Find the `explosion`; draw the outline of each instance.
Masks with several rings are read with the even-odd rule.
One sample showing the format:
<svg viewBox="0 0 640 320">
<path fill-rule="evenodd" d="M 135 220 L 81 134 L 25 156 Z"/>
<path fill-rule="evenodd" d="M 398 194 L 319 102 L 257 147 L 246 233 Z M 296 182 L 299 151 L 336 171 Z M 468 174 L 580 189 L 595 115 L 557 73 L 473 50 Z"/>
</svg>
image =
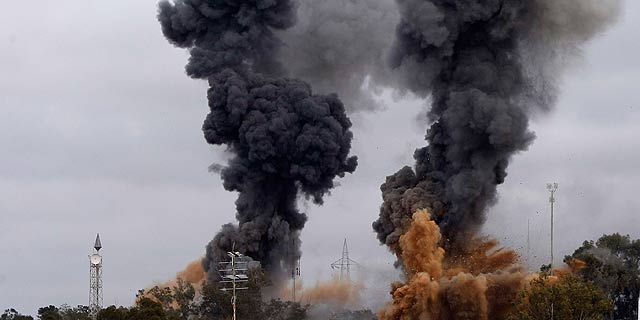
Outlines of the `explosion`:
<svg viewBox="0 0 640 320">
<path fill-rule="evenodd" d="M 395 254 L 408 282 L 392 286 L 393 301 L 381 313 L 382 319 L 498 319 L 504 316 L 514 295 L 532 276 L 519 267 L 516 252 L 499 247 L 496 241 L 478 236 L 488 210 L 497 200 L 497 186 L 505 181 L 508 165 L 514 155 L 527 149 L 536 136 L 528 127 L 531 115 L 552 109 L 557 95 L 557 82 L 565 63 L 580 52 L 580 47 L 614 21 L 620 11 L 620 0 L 396 0 L 398 11 L 391 14 L 388 0 L 304 1 L 300 7 L 303 23 L 296 25 L 297 2 L 292 0 L 165 0 L 160 2 L 158 18 L 168 42 L 191 52 L 186 71 L 190 77 L 208 80 L 209 113 L 202 128 L 207 143 L 226 146 L 233 157 L 226 166 L 213 166 L 221 175 L 225 189 L 238 193 L 236 216 L 238 224 L 225 224 L 209 244 L 202 265 L 211 280 L 216 278 L 217 263 L 233 248 L 261 262 L 278 290 L 300 256 L 300 234 L 308 217 L 296 207 L 300 195 L 319 205 L 335 185 L 334 180 L 356 170 L 357 158 L 350 155 L 352 127 L 343 104 L 335 94 L 316 94 L 305 81 L 283 77 L 289 73 L 318 85 L 321 91 L 339 91 L 352 104 L 351 111 L 377 108 L 370 90 L 384 85 L 400 93 L 410 92 L 431 102 L 426 146 L 414 152 L 415 163 L 388 177 L 381 187 L 383 202 L 378 220 L 372 224 L 379 240 Z M 397 23 L 396 37 L 389 49 L 390 23 Z"/>
<path fill-rule="evenodd" d="M 301 285 L 302 290 L 300 302 L 306 305 L 326 305 L 335 310 L 341 310 L 347 307 L 358 307 L 361 302 L 361 292 L 363 287 L 361 283 L 354 282 L 347 280 L 341 280 L 335 277 L 330 280 L 322 282 L 318 281 L 313 287 L 305 288 Z"/>
<path fill-rule="evenodd" d="M 454 319 L 502 319 L 510 310 L 511 302 L 524 287 L 536 275 L 525 271 L 517 263 L 517 256 L 515 252 L 505 249 L 496 249 L 496 242 L 477 238 L 468 245 L 466 258 L 450 257 L 441 245 L 442 237 L 438 226 L 426 210 L 418 210 L 413 217 L 411 225 L 405 234 L 400 237 L 399 244 L 402 253 L 401 260 L 408 279 L 406 283 L 395 283 L 391 292 L 393 300 L 380 313 L 380 319 L 437 319 L 441 320 Z"/>
<path fill-rule="evenodd" d="M 383 200 L 378 220 L 373 223 L 378 239 L 394 253 L 407 278 L 406 284 L 395 284 L 392 289 L 393 302 L 381 312 L 381 319 L 504 319 L 514 295 L 534 276 L 525 272 L 518 266 L 515 251 L 497 248 L 497 242 L 477 237 L 489 209 L 497 200 L 497 186 L 505 181 L 509 162 L 514 155 L 528 148 L 535 136 L 529 129 L 529 118 L 536 112 L 549 110 L 556 99 L 557 89 L 556 80 L 568 55 L 578 53 L 581 44 L 595 36 L 616 18 L 620 10 L 620 1 L 546 0 L 397 0 L 401 18 L 396 30 L 396 39 L 390 57 L 391 66 L 405 81 L 408 90 L 418 95 L 430 97 L 431 109 L 428 114 L 431 125 L 426 134 L 428 145 L 415 151 L 415 168 L 405 167 L 386 179 L 381 188 Z"/>
<path fill-rule="evenodd" d="M 298 210 L 296 202 L 300 194 L 318 204 L 322 204 L 323 198 L 334 186 L 334 179 L 355 171 L 357 158 L 349 155 L 352 137 L 350 121 L 341 102 L 336 95 L 315 95 L 308 84 L 299 80 L 280 77 L 284 72 L 282 65 L 276 58 L 281 43 L 273 31 L 290 28 L 295 22 L 295 2 L 288 0 L 247 0 L 237 1 L 215 0 L 177 0 L 160 2 L 158 18 L 165 36 L 175 46 L 189 49 L 191 56 L 185 70 L 190 77 L 207 79 L 209 83 L 208 97 L 210 112 L 202 126 L 207 143 L 226 146 L 234 157 L 220 171 L 225 189 L 240 193 L 236 203 L 238 225 L 226 224 L 207 247 L 203 266 L 211 279 L 216 279 L 218 264 L 232 248 L 260 262 L 276 287 L 280 286 L 301 254 L 299 235 L 307 220 L 306 215 Z"/>
</svg>

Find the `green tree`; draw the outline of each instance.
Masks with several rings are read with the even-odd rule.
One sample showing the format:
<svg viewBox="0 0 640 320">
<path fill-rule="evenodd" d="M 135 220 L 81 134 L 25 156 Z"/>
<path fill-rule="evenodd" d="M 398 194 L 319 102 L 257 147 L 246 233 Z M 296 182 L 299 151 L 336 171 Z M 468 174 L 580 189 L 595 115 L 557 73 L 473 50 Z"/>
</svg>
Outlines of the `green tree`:
<svg viewBox="0 0 640 320">
<path fill-rule="evenodd" d="M 43 320 L 62 320 L 62 316 L 60 315 L 59 310 L 58 308 L 52 305 L 50 305 L 46 307 L 42 307 L 38 309 L 38 319 Z"/>
<path fill-rule="evenodd" d="M 90 310 L 88 306 L 79 305 L 74 308 L 70 307 L 70 306 L 65 304 L 65 305 L 60 306 L 59 311 L 60 317 L 61 315 L 62 320 L 91 320 Z"/>
<path fill-rule="evenodd" d="M 187 320 L 190 315 L 194 314 L 195 310 L 195 304 L 194 300 L 195 296 L 195 289 L 193 285 L 185 281 L 178 277 L 177 284 L 172 289 L 172 295 L 178 317 L 183 320 Z"/>
<path fill-rule="evenodd" d="M 127 320 L 167 320 L 167 317 L 161 304 L 149 298 L 143 297 L 136 302 L 136 306 L 130 309 L 129 314 L 128 312 Z"/>
<path fill-rule="evenodd" d="M 155 286 L 147 291 L 146 290 L 146 294 L 152 297 L 157 302 L 161 304 L 164 310 L 172 310 L 173 298 L 172 289 L 169 287 L 163 287 Z"/>
<path fill-rule="evenodd" d="M 304 307 L 299 303 L 297 302 L 277 300 L 274 299 L 267 303 L 264 303 L 262 309 L 262 315 L 263 319 L 276 320 L 302 320 L 306 319 L 306 307 Z"/>
<path fill-rule="evenodd" d="M 550 319 L 565 320 L 593 320 L 604 319 L 603 315 L 612 308 L 612 304 L 602 291 L 592 283 L 584 281 L 580 277 L 573 274 L 568 274 L 557 277 L 543 276 L 532 281 L 530 287 L 521 293 L 515 303 L 515 309 L 509 320 L 546 320 Z"/>
<path fill-rule="evenodd" d="M 196 307 L 196 311 L 199 316 L 205 319 L 228 319 L 232 314 L 232 310 L 230 302 L 231 300 L 231 293 L 221 291 L 222 287 L 216 282 L 209 282 L 204 284 L 201 290 L 201 301 Z"/>
<path fill-rule="evenodd" d="M 354 311 L 350 310 L 346 310 L 336 315 L 335 318 L 337 320 L 376 320 L 377 318 L 375 314 L 370 310 L 358 310 Z"/>
<path fill-rule="evenodd" d="M 8 309 L 7 308 L 1 316 L 0 314 L 0 320 L 33 320 L 32 316 L 23 315 L 21 314 L 16 310 L 12 308 Z"/>
<path fill-rule="evenodd" d="M 126 320 L 128 319 L 129 309 L 122 307 L 117 307 L 113 305 L 106 308 L 101 309 L 98 313 L 97 316 L 97 320 Z"/>
<path fill-rule="evenodd" d="M 638 293 L 640 289 L 640 240 L 632 240 L 628 235 L 624 236 L 617 233 L 609 235 L 604 235 L 596 241 L 587 241 L 570 256 L 564 258 L 566 263 L 575 258 L 585 263 L 585 267 L 577 271 L 579 275 L 600 287 L 614 303 L 614 307 L 609 317 L 613 319 L 628 320 L 637 319 L 638 301 Z"/>
</svg>

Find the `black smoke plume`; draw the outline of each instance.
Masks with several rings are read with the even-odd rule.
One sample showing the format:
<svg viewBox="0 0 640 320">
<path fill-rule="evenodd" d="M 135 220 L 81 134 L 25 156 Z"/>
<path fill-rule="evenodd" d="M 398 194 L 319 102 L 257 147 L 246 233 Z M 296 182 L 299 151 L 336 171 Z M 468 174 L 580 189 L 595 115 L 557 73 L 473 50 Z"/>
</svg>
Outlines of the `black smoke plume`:
<svg viewBox="0 0 640 320">
<path fill-rule="evenodd" d="M 173 45 L 189 49 L 191 54 L 186 70 L 193 78 L 207 78 L 209 83 L 208 98 L 210 111 L 203 125 L 205 139 L 210 144 L 225 145 L 234 156 L 226 166 L 219 168 L 226 189 L 240 193 L 236 203 L 238 225 L 226 224 L 207 247 L 204 267 L 211 277 L 216 277 L 217 263 L 227 259 L 226 254 L 235 242 L 235 249 L 261 262 L 278 286 L 283 275 L 289 275 L 291 266 L 300 256 L 300 233 L 307 219 L 305 214 L 299 211 L 296 205 L 299 193 L 321 205 L 323 197 L 334 187 L 334 179 L 355 170 L 357 159 L 349 156 L 352 138 L 351 123 L 346 115 L 342 102 L 334 95 L 314 95 L 309 85 L 299 80 L 275 77 L 283 73 L 282 65 L 275 58 L 281 44 L 273 30 L 289 28 L 295 21 L 295 8 L 292 1 L 284 0 L 180 0 L 173 3 L 161 1 L 158 17 L 165 35 Z"/>
<path fill-rule="evenodd" d="M 285 42 L 280 51 L 281 61 L 287 61 L 287 71 L 296 77 L 310 82 L 318 92 L 338 92 L 345 103 L 348 112 L 367 111 L 377 110 L 382 107 L 382 102 L 374 96 L 378 89 L 394 83 L 384 60 L 392 44 L 394 26 L 399 22 L 399 15 L 393 1 L 387 0 L 299 0 L 298 16 L 300 21 L 289 29 L 277 32 Z"/>
<path fill-rule="evenodd" d="M 529 117 L 536 110 L 548 110 L 555 100 L 557 68 L 565 53 L 574 52 L 582 42 L 590 38 L 615 17 L 619 8 L 618 1 L 544 0 L 397 0 L 401 20 L 396 30 L 396 39 L 390 57 L 390 65 L 401 75 L 411 92 L 431 98 L 431 109 L 428 114 L 431 124 L 426 135 L 428 146 L 415 151 L 415 168 L 406 167 L 389 177 L 381 187 L 384 202 L 378 219 L 373 225 L 379 240 L 399 255 L 398 240 L 409 225 L 413 213 L 419 208 L 429 209 L 442 231 L 445 248 L 453 255 L 459 254 L 469 237 L 478 231 L 485 219 L 485 211 L 496 201 L 498 185 L 504 182 L 509 162 L 514 154 L 527 149 L 535 135 L 528 129 Z"/>
</svg>

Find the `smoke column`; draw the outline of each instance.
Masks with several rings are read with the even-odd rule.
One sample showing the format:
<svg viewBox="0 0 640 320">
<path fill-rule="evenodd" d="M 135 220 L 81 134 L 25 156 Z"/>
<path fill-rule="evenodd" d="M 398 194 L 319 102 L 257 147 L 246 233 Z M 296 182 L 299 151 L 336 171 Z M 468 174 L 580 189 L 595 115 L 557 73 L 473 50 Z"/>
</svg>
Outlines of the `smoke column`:
<svg viewBox="0 0 640 320">
<path fill-rule="evenodd" d="M 557 78 L 562 65 L 579 52 L 581 44 L 593 37 L 616 18 L 620 10 L 620 3 L 615 0 L 492 0 L 485 1 L 439 0 L 396 0 L 401 18 L 396 30 L 396 37 L 389 61 L 413 93 L 430 97 L 431 108 L 428 114 L 431 124 L 426 135 L 428 146 L 415 151 L 415 168 L 405 167 L 387 179 L 381 187 L 383 202 L 379 218 L 373 225 L 379 240 L 400 257 L 401 249 L 398 242 L 409 226 L 414 212 L 423 207 L 431 212 L 443 235 L 442 243 L 452 257 L 463 253 L 465 244 L 478 231 L 485 219 L 485 212 L 496 200 L 496 187 L 505 180 L 510 159 L 515 153 L 526 150 L 535 137 L 528 128 L 529 118 L 534 112 L 551 108 L 555 100 Z"/>
<path fill-rule="evenodd" d="M 381 107 L 381 101 L 375 98 L 375 90 L 382 86 L 395 85 L 384 60 L 392 43 L 394 26 L 399 22 L 399 16 L 393 1 L 385 0 L 300 0 L 300 5 L 298 10 L 299 22 L 291 28 L 277 32 L 285 43 L 280 51 L 281 61 L 287 61 L 287 71 L 296 77 L 310 82 L 321 93 L 336 92 L 345 100 L 349 112 L 377 110 Z"/>
<path fill-rule="evenodd" d="M 210 111 L 203 125 L 204 136 L 207 142 L 214 145 L 225 145 L 234 156 L 227 165 L 220 169 L 225 189 L 240 193 L 236 203 L 238 225 L 226 224 L 207 246 L 203 266 L 211 278 L 216 278 L 217 263 L 227 259 L 226 254 L 235 242 L 235 249 L 262 263 L 276 286 L 289 273 L 292 265 L 300 256 L 300 233 L 306 221 L 306 215 L 297 209 L 296 202 L 300 193 L 318 205 L 334 185 L 334 179 L 355 170 L 357 158 L 349 156 L 352 137 L 350 121 L 346 115 L 342 102 L 334 95 L 314 95 L 309 85 L 300 80 L 277 77 L 285 73 L 280 62 L 276 59 L 281 43 L 273 31 L 291 27 L 295 21 L 295 6 L 291 0 L 177 0 L 160 2 L 158 18 L 165 36 L 175 46 L 189 49 L 190 58 L 185 70 L 190 77 L 207 79 L 209 83 L 208 98 Z"/>
<path fill-rule="evenodd" d="M 496 201 L 498 185 L 504 182 L 508 164 L 514 154 L 526 150 L 535 137 L 528 128 L 529 118 L 534 112 L 551 109 L 556 98 L 557 78 L 565 62 L 580 52 L 580 45 L 591 38 L 616 18 L 621 4 L 614 0 L 396 0 L 402 20 L 397 27 L 395 43 L 390 56 L 390 64 L 404 79 L 410 91 L 430 99 L 429 119 L 432 123 L 426 134 L 428 145 L 415 151 L 415 168 L 405 167 L 387 179 L 381 187 L 383 198 L 379 219 L 372 224 L 378 239 L 395 253 L 406 278 L 406 282 L 393 284 L 391 291 L 392 301 L 379 313 L 380 319 L 505 319 L 518 292 L 536 275 L 523 270 L 514 251 L 498 247 L 497 241 L 479 238 L 477 234 L 485 219 L 486 210 Z"/>
</svg>

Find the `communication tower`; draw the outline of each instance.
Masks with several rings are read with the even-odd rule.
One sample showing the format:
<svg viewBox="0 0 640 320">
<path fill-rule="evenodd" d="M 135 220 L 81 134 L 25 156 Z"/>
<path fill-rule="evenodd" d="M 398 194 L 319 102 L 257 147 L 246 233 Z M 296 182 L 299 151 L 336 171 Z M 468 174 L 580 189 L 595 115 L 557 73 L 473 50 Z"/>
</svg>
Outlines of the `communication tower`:
<svg viewBox="0 0 640 320">
<path fill-rule="evenodd" d="M 98 233 L 94 245 L 95 252 L 89 256 L 90 268 L 90 282 L 89 305 L 92 319 L 96 320 L 98 311 L 102 308 L 103 299 L 102 282 L 102 257 L 99 253 L 99 251 L 102 247 L 99 235 Z"/>
</svg>

